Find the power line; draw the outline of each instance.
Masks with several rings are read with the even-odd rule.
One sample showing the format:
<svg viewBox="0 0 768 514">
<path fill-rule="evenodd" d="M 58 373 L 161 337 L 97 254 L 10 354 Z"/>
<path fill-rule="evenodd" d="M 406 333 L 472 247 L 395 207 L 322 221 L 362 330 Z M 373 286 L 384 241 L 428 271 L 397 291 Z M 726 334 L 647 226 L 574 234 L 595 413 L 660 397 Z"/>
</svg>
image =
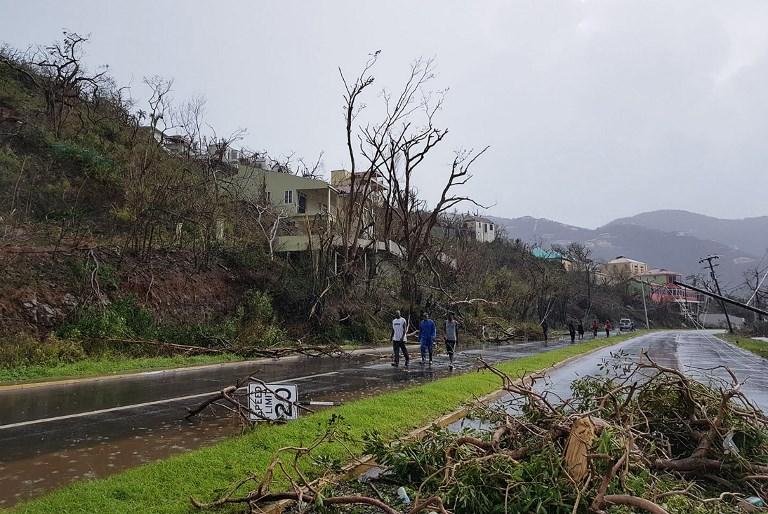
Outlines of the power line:
<svg viewBox="0 0 768 514">
<path fill-rule="evenodd" d="M 747 303 L 748 306 L 758 293 L 763 284 L 768 276 L 768 268 L 767 268 L 765 273 L 760 281 L 757 285 L 751 297 L 747 300 L 746 305 Z"/>
</svg>

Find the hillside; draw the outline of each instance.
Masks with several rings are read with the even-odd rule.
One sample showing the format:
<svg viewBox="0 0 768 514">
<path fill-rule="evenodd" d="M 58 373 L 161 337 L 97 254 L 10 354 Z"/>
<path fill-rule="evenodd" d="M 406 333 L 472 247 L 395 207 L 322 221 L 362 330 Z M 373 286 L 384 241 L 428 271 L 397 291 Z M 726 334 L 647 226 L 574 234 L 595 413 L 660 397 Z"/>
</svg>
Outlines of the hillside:
<svg viewBox="0 0 768 514">
<path fill-rule="evenodd" d="M 584 289 L 579 275 L 567 273 L 560 264 L 540 261 L 523 245 L 501 240 L 486 245 L 460 234 L 437 241 L 437 235 L 415 241 L 408 233 L 438 234 L 438 216 L 417 216 L 375 228 L 378 235 L 409 249 L 407 255 L 389 255 L 359 243 L 371 218 L 398 220 L 400 201 L 381 205 L 369 198 L 336 198 L 335 211 L 300 212 L 299 177 L 287 167 L 262 169 L 260 187 L 246 188 L 250 176 L 240 172 L 256 166 L 258 154 L 223 160 L 236 136 L 223 140 L 206 121 L 198 104 L 170 102 L 171 81 L 155 78 L 146 82 L 151 91 L 147 110 L 140 110 L 107 75 L 91 71 L 79 60 L 88 39 L 68 32 L 63 40 L 52 44 L 62 52 L 38 51 L 36 58 L 7 48 L 0 50 L 0 267 L 7 279 L 0 282 L 0 366 L 16 369 L 108 358 L 138 358 L 190 352 L 251 357 L 274 345 L 336 344 L 346 341 L 371 343 L 387 341 L 393 313 L 398 309 L 413 320 L 426 310 L 441 318 L 449 312 L 461 317 L 465 334 L 503 341 L 541 336 L 541 320 L 546 318 L 554 328 L 570 319 L 635 317 L 643 302 L 628 290 L 603 284 Z M 660 327 L 680 324 L 677 314 L 661 308 L 652 315 Z M 305 238 L 309 251 L 280 245 L 279 237 Z M 58 77 L 42 64 L 51 60 L 71 71 Z M 554 224 L 544 234 L 557 233 L 561 240 L 575 229 Z M 266 170 L 285 194 L 269 196 Z M 417 190 L 397 192 L 420 203 Z M 327 183 L 312 184 L 331 193 Z M 58 54 L 75 56 L 60 61 Z"/>
<path fill-rule="evenodd" d="M 609 225 L 626 224 L 691 236 L 701 239 L 715 241 L 756 256 L 762 256 L 768 249 L 768 216 L 764 216 L 740 219 L 722 219 L 682 210 L 660 210 L 642 213 L 629 217 L 614 220 Z"/>
<path fill-rule="evenodd" d="M 494 217 L 494 221 L 505 229 L 507 237 L 545 246 L 558 245 L 564 246 L 572 242 L 579 242 L 591 249 L 593 257 L 601 261 L 607 261 L 619 255 L 629 256 L 646 262 L 651 266 L 674 270 L 686 275 L 701 273 L 702 268 L 698 261 L 701 257 L 711 254 L 721 255 L 719 272 L 725 289 L 736 289 L 743 280 L 743 273 L 758 264 L 760 259 L 757 255 L 735 248 L 727 241 L 707 239 L 695 236 L 690 231 L 668 231 L 627 222 L 630 218 L 616 220 L 594 230 L 569 225 L 545 219 L 526 217 L 511 219 Z M 746 233 L 752 225 L 763 218 L 754 218 L 747 220 L 720 220 L 690 213 L 692 219 L 705 218 L 716 221 L 707 226 L 722 226 L 730 224 L 736 227 L 732 232 Z M 663 225 L 664 212 L 680 212 L 676 211 L 660 211 L 641 215 L 640 220 L 653 220 L 658 225 Z M 670 222 L 668 226 L 681 226 L 679 219 Z M 726 222 L 719 225 L 718 221 Z M 704 233 L 703 227 L 699 232 Z M 761 233 L 768 235 L 768 231 Z"/>
</svg>

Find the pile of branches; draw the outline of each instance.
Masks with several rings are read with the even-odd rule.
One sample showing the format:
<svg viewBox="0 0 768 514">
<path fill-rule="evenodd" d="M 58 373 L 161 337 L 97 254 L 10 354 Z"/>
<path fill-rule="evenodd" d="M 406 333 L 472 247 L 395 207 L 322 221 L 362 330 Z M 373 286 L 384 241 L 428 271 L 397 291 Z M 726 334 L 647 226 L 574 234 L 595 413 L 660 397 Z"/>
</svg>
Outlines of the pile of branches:
<svg viewBox="0 0 768 514">
<path fill-rule="evenodd" d="M 512 399 L 493 406 L 475 406 L 473 413 L 479 428 L 458 433 L 434 427 L 417 440 L 388 441 L 376 433 L 366 434 L 365 446 L 379 467 L 378 489 L 357 491 L 329 469 L 319 481 L 307 481 L 297 464 L 292 472 L 278 459 L 257 488 L 244 495 L 230 495 L 206 506 L 240 503 L 259 513 L 274 499 L 291 500 L 295 512 L 323 512 L 331 504 L 338 512 L 403 513 L 435 512 L 443 514 L 620 512 L 679 513 L 730 513 L 759 511 L 761 499 L 768 498 L 768 418 L 742 393 L 740 383 L 731 371 L 721 368 L 729 380 L 705 385 L 677 370 L 660 365 L 645 355 L 641 363 L 630 364 L 621 360 L 603 362 L 604 375 L 586 377 L 573 382 L 571 398 L 564 400 L 542 392 L 536 383 L 544 377 L 530 376 L 518 381 L 484 362 L 481 366 L 498 376 Z M 269 487 L 276 467 L 282 468 L 290 488 L 275 492 Z M 392 492 L 399 486 L 405 486 L 414 501 L 406 505 Z M 300 449 L 307 456 L 312 450 Z"/>
<path fill-rule="evenodd" d="M 540 325 L 533 323 L 522 322 L 512 323 L 505 319 L 493 316 L 488 316 L 483 319 L 482 332 L 482 338 L 487 341 L 496 343 L 500 343 L 514 341 L 520 341 L 539 340 L 543 339 L 543 333 Z"/>
<path fill-rule="evenodd" d="M 290 356 L 322 357 L 326 356 L 337 357 L 347 355 L 346 351 L 338 345 L 322 345 L 306 344 L 299 340 L 294 343 L 289 343 L 273 346 L 250 346 L 236 343 L 220 337 L 210 338 L 211 346 L 204 346 L 174 343 L 164 341 L 145 339 L 109 338 L 104 341 L 113 344 L 132 346 L 145 346 L 154 348 L 159 354 L 168 355 L 181 355 L 185 356 L 198 355 L 212 355 L 228 353 L 248 358 L 267 358 L 278 359 Z"/>
</svg>

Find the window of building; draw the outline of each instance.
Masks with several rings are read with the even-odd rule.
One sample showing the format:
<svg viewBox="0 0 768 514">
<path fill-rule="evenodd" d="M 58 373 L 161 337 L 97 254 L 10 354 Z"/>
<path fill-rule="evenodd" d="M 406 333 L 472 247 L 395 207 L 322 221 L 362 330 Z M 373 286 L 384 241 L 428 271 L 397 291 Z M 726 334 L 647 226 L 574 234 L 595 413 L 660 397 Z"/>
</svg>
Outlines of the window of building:
<svg viewBox="0 0 768 514">
<path fill-rule="evenodd" d="M 266 200 L 271 203 L 271 191 L 266 191 Z"/>
<path fill-rule="evenodd" d="M 287 204 L 292 204 L 293 202 L 293 192 L 292 190 L 288 190 L 284 192 L 284 203 Z"/>
<path fill-rule="evenodd" d="M 484 233 L 487 233 L 488 231 L 488 224 L 486 223 L 483 224 L 483 229 Z"/>
</svg>

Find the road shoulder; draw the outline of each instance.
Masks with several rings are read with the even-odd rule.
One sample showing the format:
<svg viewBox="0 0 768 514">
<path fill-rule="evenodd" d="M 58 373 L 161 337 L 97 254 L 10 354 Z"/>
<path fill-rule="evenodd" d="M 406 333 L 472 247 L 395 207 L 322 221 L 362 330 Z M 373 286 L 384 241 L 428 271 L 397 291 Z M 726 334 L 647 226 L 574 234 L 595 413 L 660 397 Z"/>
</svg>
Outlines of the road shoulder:
<svg viewBox="0 0 768 514">
<path fill-rule="evenodd" d="M 361 440 L 365 433 L 375 429 L 386 437 L 394 439 L 458 409 L 469 400 L 489 394 L 499 389 L 498 378 L 487 372 L 478 372 L 449 377 L 425 384 L 356 401 L 313 414 L 284 425 L 260 425 L 245 434 L 208 447 L 123 472 L 104 479 L 76 483 L 16 507 L 15 512 L 125 512 L 129 511 L 184 512 L 188 510 L 190 495 L 205 499 L 256 469 L 265 469 L 275 450 L 281 447 L 304 443 L 325 426 L 333 416 L 341 416 L 349 426 L 353 442 L 344 447 L 335 443 L 329 444 L 324 453 L 333 458 L 349 461 L 348 448 L 359 456 L 362 450 Z M 597 340 L 570 346 L 500 364 L 500 369 L 513 376 L 545 369 L 562 362 L 642 334 L 638 333 L 631 336 Z"/>
</svg>

